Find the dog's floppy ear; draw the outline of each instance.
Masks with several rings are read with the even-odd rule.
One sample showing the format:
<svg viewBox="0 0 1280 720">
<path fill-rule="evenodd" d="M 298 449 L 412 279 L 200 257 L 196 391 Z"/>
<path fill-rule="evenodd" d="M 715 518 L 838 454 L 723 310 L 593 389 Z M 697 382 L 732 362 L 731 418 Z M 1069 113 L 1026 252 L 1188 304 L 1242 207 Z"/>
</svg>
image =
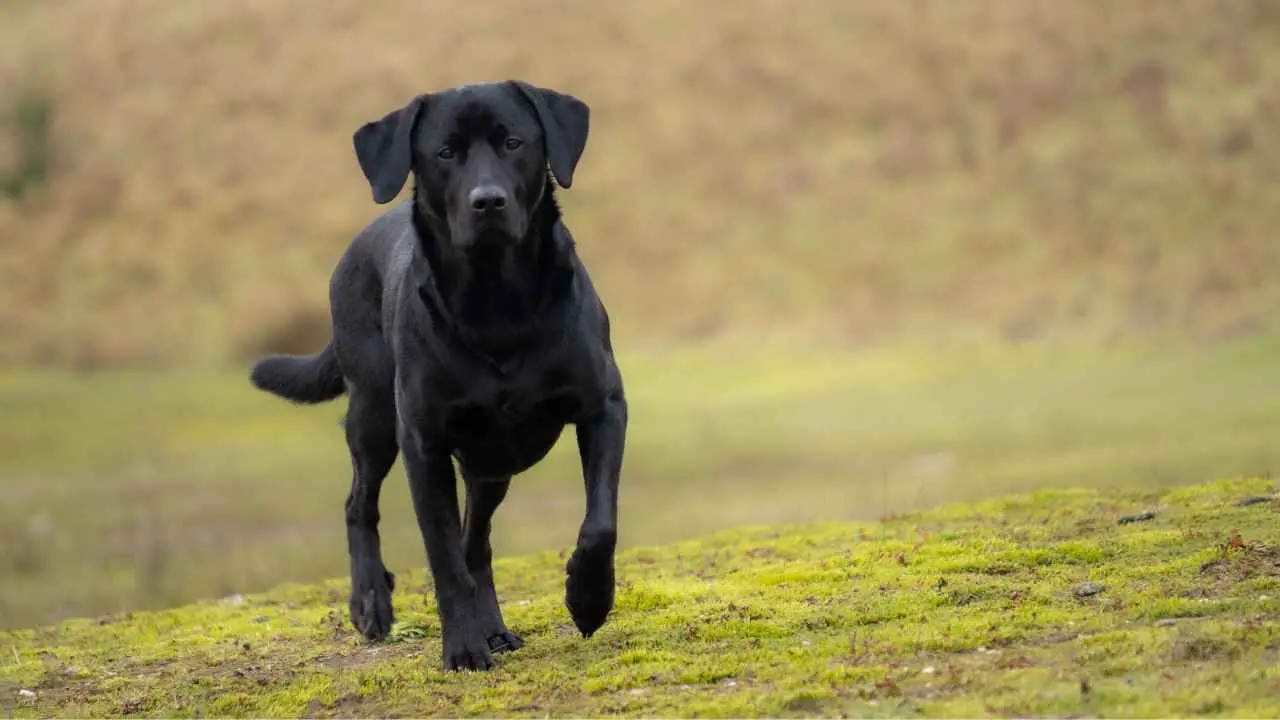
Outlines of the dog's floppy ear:
<svg viewBox="0 0 1280 720">
<path fill-rule="evenodd" d="M 411 169 L 412 157 L 412 136 L 418 117 L 427 99 L 425 95 L 416 97 L 403 108 L 389 113 L 381 119 L 364 124 L 353 134 L 353 143 L 359 164 L 371 187 L 374 201 L 379 204 L 385 204 L 395 198 L 403 187 Z"/>
<path fill-rule="evenodd" d="M 589 107 L 576 97 L 549 89 L 539 88 L 520 81 L 512 81 L 516 88 L 534 107 L 544 134 L 547 156 L 552 173 L 560 186 L 567 189 L 571 186 L 574 170 L 585 149 L 589 127 Z"/>
</svg>

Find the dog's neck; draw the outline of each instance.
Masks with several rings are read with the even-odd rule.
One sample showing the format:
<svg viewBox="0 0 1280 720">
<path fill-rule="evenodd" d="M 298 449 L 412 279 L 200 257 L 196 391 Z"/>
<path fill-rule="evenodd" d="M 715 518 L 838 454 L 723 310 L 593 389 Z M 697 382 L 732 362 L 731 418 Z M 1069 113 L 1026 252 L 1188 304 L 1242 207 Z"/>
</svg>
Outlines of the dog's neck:
<svg viewBox="0 0 1280 720">
<path fill-rule="evenodd" d="M 556 235 L 561 216 L 550 179 L 523 240 L 510 246 L 469 251 L 456 248 L 450 240 L 447 225 L 426 213 L 418 187 L 414 188 L 413 221 L 428 267 L 429 277 L 419 279 L 419 292 L 430 310 L 450 326 L 466 344 L 492 358 L 517 354 L 541 328 L 548 315 L 555 311 L 557 295 L 564 292 L 570 263 Z"/>
</svg>

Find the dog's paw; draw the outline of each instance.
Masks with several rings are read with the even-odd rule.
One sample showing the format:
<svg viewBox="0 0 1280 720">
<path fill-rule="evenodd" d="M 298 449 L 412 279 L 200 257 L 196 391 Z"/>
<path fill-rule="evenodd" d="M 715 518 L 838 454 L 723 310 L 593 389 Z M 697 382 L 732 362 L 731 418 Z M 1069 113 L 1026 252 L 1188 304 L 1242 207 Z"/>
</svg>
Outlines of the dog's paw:
<svg viewBox="0 0 1280 720">
<path fill-rule="evenodd" d="M 517 635 L 509 631 L 502 631 L 489 636 L 487 642 L 492 653 L 497 654 L 507 652 L 513 652 L 523 647 L 524 641 Z"/>
<path fill-rule="evenodd" d="M 597 543 L 577 547 L 566 566 L 567 573 L 565 601 L 575 625 L 584 637 L 591 637 L 605 622 L 613 606 L 615 586 L 613 560 L 613 549 L 611 544 Z"/>
<path fill-rule="evenodd" d="M 493 652 L 490 648 L 490 643 L 484 639 L 480 632 L 461 631 L 446 631 L 443 640 L 443 665 L 446 671 L 462 671 L 466 670 L 483 671 L 494 667 Z"/>
<path fill-rule="evenodd" d="M 389 635 L 394 619 L 392 604 L 392 593 L 394 589 L 395 579 L 391 572 L 383 570 L 368 573 L 353 582 L 349 606 L 351 621 L 354 627 L 368 640 L 372 642 L 381 641 Z"/>
</svg>

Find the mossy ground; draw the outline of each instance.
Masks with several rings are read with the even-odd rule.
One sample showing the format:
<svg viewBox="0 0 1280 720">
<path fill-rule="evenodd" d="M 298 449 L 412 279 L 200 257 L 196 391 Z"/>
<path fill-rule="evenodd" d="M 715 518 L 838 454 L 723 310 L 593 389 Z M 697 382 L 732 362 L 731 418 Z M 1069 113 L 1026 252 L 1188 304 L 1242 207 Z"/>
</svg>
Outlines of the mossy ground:
<svg viewBox="0 0 1280 720">
<path fill-rule="evenodd" d="M 1269 480 L 1228 480 L 1158 492 L 1055 491 L 959 505 L 876 523 L 741 529 L 667 547 L 634 549 L 620 556 L 618 606 L 609 624 L 590 641 L 577 636 L 562 605 L 562 556 L 553 553 L 499 562 L 496 572 L 508 622 L 528 643 L 488 674 L 446 674 L 440 670 L 438 629 L 424 573 L 405 576 L 396 594 L 400 619 L 390 643 L 364 645 L 345 622 L 345 583 L 282 587 L 269 593 L 161 611 L 69 621 L 56 626 L 0 634 L 0 703 L 16 716 L 579 715 L 975 715 L 1280 716 L 1280 503 L 1273 499 L 1242 506 L 1239 501 L 1276 492 Z M 1122 524 L 1121 517 L 1149 510 L 1155 518 Z"/>
</svg>

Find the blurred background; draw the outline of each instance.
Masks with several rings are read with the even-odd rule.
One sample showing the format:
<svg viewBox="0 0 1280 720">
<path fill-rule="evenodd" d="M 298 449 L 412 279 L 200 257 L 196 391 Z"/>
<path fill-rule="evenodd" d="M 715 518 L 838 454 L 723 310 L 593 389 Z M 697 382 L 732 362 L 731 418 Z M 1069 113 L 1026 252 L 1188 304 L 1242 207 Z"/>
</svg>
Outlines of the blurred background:
<svg viewBox="0 0 1280 720">
<path fill-rule="evenodd" d="M 346 574 L 343 505 L 351 472 L 339 424 L 344 401 L 305 410 L 251 390 L 246 368 L 264 351 L 315 352 L 328 339 L 327 276 L 349 240 L 378 213 L 352 154 L 350 133 L 422 92 L 471 81 L 518 78 L 577 95 L 592 106 L 592 132 L 572 190 L 561 195 L 568 223 L 611 313 L 632 410 L 622 493 L 622 543 L 650 545 L 733 525 L 874 518 L 959 499 L 1049 487 L 1153 486 L 1276 470 L 1280 456 L 1280 7 L 1270 0 L 1037 1 L 860 0 L 368 2 L 348 1 L 0 0 L 0 628 L 167 604 Z M 500 555 L 570 547 L 585 504 L 571 432 L 546 462 L 517 481 L 495 524 Z M 399 465 L 382 495 L 384 552 L 393 571 L 423 566 L 422 549 Z"/>
</svg>

